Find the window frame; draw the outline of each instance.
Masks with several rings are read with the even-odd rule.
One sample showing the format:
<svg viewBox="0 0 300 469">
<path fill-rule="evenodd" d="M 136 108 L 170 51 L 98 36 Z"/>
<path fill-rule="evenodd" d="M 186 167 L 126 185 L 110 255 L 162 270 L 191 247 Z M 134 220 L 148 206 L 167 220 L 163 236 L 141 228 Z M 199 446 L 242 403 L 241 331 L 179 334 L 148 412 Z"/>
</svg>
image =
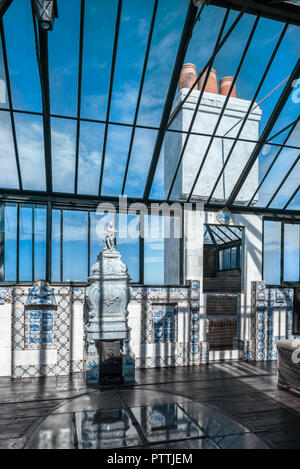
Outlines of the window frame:
<svg viewBox="0 0 300 469">
<path fill-rule="evenodd" d="M 17 251 L 16 281 L 6 281 L 0 277 L 0 286 L 25 285 L 31 285 L 36 280 L 28 281 L 23 281 L 19 279 L 19 250 L 20 238 L 19 234 L 20 228 L 20 207 L 26 205 L 37 207 L 45 206 L 46 212 L 46 257 L 45 280 L 54 286 L 86 286 L 89 280 L 83 281 L 67 281 L 63 280 L 63 248 L 63 222 L 62 224 L 63 211 L 71 210 L 72 211 L 84 211 L 88 212 L 88 241 L 87 254 L 88 258 L 86 279 L 90 274 L 91 263 L 90 256 L 90 241 L 91 243 L 90 231 L 91 227 L 90 214 L 96 212 L 97 207 L 90 207 L 78 205 L 75 206 L 71 205 L 67 206 L 52 203 L 28 201 L 12 201 L 8 201 L 0 202 L 0 208 L 5 214 L 5 205 L 15 204 L 17 209 L 16 247 Z M 181 225 L 182 234 L 180 241 L 179 274 L 179 283 L 169 284 L 164 283 L 156 284 L 144 284 L 144 237 L 140 234 L 138 239 L 139 249 L 139 276 L 138 281 L 129 283 L 133 286 L 166 287 L 175 287 L 184 285 L 183 277 L 184 259 L 183 251 L 184 229 L 184 221 L 182 215 L 182 227 Z M 60 270 L 60 281 L 52 281 L 52 214 L 54 209 L 60 211 Z M 5 267 L 4 262 L 4 248 L 3 255 L 0 251 L 0 275 L 1 269 Z M 144 213 L 137 211 L 137 214 L 140 218 L 140 227 L 141 225 L 141 217 L 143 217 Z M 6 237 L 0 233 L 0 241 Z M 34 264 L 34 248 L 32 254 L 32 261 Z M 122 212 L 116 211 L 115 224 L 117 220 L 117 214 Z M 163 216 L 162 212 L 154 215 Z M 147 214 L 151 215 L 150 209 Z"/>
<path fill-rule="evenodd" d="M 262 277 L 264 280 L 265 252 L 265 222 L 271 221 L 280 223 L 281 227 L 280 250 L 280 283 L 276 284 L 266 283 L 267 287 L 295 287 L 300 285 L 300 268 L 299 271 L 299 277 L 298 281 L 288 281 L 284 279 L 284 225 L 300 225 L 300 220 L 295 221 L 295 220 L 288 218 L 271 217 L 265 216 L 267 217 L 263 217 L 262 243 Z M 299 265 L 300 263 L 300 245 L 299 247 Z"/>
</svg>

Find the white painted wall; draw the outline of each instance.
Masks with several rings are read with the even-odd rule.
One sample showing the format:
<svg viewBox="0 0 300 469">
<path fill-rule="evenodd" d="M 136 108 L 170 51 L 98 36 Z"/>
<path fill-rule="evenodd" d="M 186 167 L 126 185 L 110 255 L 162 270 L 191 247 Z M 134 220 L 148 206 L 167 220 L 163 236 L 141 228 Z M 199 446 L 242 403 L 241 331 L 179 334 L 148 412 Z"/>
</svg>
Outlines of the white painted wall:
<svg viewBox="0 0 300 469">
<path fill-rule="evenodd" d="M 83 312 L 83 305 L 78 302 L 72 305 L 72 314 L 71 325 L 70 338 L 71 342 L 70 347 L 70 360 L 83 360 L 84 348 L 84 335 Z"/>
<path fill-rule="evenodd" d="M 0 305 L 0 376 L 3 377 L 7 376 L 7 377 L 11 376 L 11 304 L 6 304 L 4 305 Z"/>
</svg>

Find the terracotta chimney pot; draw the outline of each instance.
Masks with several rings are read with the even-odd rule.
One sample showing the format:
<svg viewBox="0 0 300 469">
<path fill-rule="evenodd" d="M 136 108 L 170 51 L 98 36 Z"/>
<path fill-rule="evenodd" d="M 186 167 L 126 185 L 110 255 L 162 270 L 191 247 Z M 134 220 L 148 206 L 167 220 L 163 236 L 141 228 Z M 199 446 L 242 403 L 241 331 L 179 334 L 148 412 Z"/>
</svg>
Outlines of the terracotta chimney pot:
<svg viewBox="0 0 300 469">
<path fill-rule="evenodd" d="M 230 88 L 232 84 L 233 78 L 232 76 L 228 76 L 230 77 L 225 77 L 220 80 L 220 94 L 223 95 L 227 96 Z M 234 84 L 230 97 L 236 97 L 236 87 Z"/>
<path fill-rule="evenodd" d="M 218 94 L 218 87 L 216 70 L 212 68 L 210 72 L 209 77 L 206 84 L 204 91 L 207 92 Z M 203 87 L 204 81 L 207 74 L 207 71 L 205 71 L 203 75 L 201 77 L 199 83 L 199 89 L 200 91 Z"/>
<path fill-rule="evenodd" d="M 183 89 L 181 88 L 186 88 L 191 89 L 197 78 L 197 73 L 195 64 L 187 63 L 183 65 L 179 81 L 179 90 Z M 198 90 L 198 85 L 194 86 L 194 90 Z"/>
</svg>

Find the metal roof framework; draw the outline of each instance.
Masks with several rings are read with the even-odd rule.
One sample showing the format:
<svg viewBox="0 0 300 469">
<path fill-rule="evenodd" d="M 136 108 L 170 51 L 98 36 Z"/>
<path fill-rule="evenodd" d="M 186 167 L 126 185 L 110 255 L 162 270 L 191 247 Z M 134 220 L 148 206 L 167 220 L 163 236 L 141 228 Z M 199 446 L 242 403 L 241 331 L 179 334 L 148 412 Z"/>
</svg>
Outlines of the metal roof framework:
<svg viewBox="0 0 300 469">
<path fill-rule="evenodd" d="M 279 131 L 273 132 L 274 126 L 291 96 L 293 85 L 300 75 L 300 59 L 296 62 L 264 127 L 244 168 L 238 178 L 228 198 L 222 201 L 213 199 L 214 192 L 225 170 L 237 141 L 252 141 L 241 137 L 241 133 L 278 51 L 290 24 L 300 27 L 300 2 L 294 1 L 204 1 L 198 10 L 191 0 L 185 13 L 185 19 L 178 43 L 178 49 L 170 75 L 168 89 L 162 111 L 159 125 L 147 125 L 139 122 L 139 115 L 153 41 L 153 34 L 158 23 L 157 11 L 161 0 L 154 0 L 153 7 L 133 121 L 129 122 L 118 122 L 111 120 L 111 107 L 113 95 L 123 1 L 118 0 L 114 28 L 114 37 L 110 70 L 106 116 L 104 120 L 82 117 L 82 79 L 84 63 L 83 58 L 85 27 L 85 14 L 88 0 L 81 0 L 78 54 L 78 65 L 77 109 L 76 116 L 52 114 L 50 106 L 49 61 L 48 34 L 55 34 L 55 24 L 52 32 L 41 29 L 32 7 L 32 27 L 34 32 L 42 100 L 42 112 L 14 108 L 10 78 L 10 69 L 7 56 L 4 22 L 7 11 L 13 5 L 13 0 L 1 0 L 0 5 L 0 33 L 8 103 L 7 107 L 0 107 L 0 111 L 9 113 L 12 133 L 18 184 L 17 188 L 0 187 L 0 201 L 24 201 L 53 203 L 75 206 L 97 206 L 98 202 L 107 201 L 117 203 L 118 197 L 114 194 L 103 194 L 103 185 L 105 161 L 109 158 L 107 151 L 108 128 L 116 126 L 129 128 L 131 133 L 120 193 L 124 196 L 131 181 L 129 168 L 132 161 L 132 154 L 137 130 L 151 130 L 157 132 L 151 159 L 146 163 L 149 167 L 142 196 L 128 197 L 128 202 L 142 202 L 149 205 L 153 202 L 199 202 L 193 193 L 213 141 L 220 138 L 231 141 L 232 145 L 220 173 L 216 177 L 211 193 L 203 202 L 206 210 L 218 210 L 224 207 L 240 212 L 300 216 L 298 205 L 293 209 L 292 204 L 300 195 L 300 186 L 292 187 L 280 207 L 273 207 L 272 203 L 291 175 L 296 176 L 299 172 L 297 166 L 300 156 L 300 142 L 290 145 L 289 140 L 299 123 L 299 116 Z M 210 71 L 217 55 L 222 53 L 222 48 L 245 14 L 256 15 L 254 24 L 244 47 L 241 51 L 239 64 L 236 69 L 232 84 L 217 123 L 212 133 L 207 135 L 211 141 L 200 164 L 187 199 L 177 200 L 172 198 L 172 191 L 190 136 L 195 135 L 206 135 L 194 131 L 193 126 L 204 91 L 200 93 L 193 117 L 187 131 L 181 131 L 186 137 L 170 187 L 162 198 L 150 197 L 162 153 L 164 141 L 167 132 L 179 132 L 171 127 L 174 120 L 192 90 L 187 95 L 178 108 L 172 110 L 181 71 L 194 28 L 205 9 L 209 9 L 213 4 L 224 8 L 224 16 L 212 54 L 193 86 L 198 83 L 206 70 Z M 218 131 L 230 94 L 238 77 L 258 24 L 262 16 L 282 22 L 282 31 L 270 58 L 266 63 L 261 79 L 253 96 L 248 110 L 235 137 L 221 136 Z M 15 124 L 15 117 L 19 114 L 37 115 L 42 117 L 43 127 L 46 186 L 44 191 L 38 190 L 24 189 L 19 153 L 19 144 Z M 74 192 L 55 192 L 53 188 L 53 150 L 51 124 L 52 118 L 63 118 L 76 122 Z M 80 175 L 79 162 L 81 127 L 82 122 L 92 122 L 104 125 L 104 136 L 101 151 L 101 160 L 98 191 L 97 195 L 79 193 L 78 188 Z M 237 197 L 251 170 L 265 145 L 270 145 L 277 150 L 275 155 L 247 205 L 236 203 Z M 299 155 L 291 165 L 287 165 L 281 180 L 264 206 L 254 205 L 254 198 L 270 175 L 272 169 L 285 149 L 299 150 Z M 232 9 L 238 11 L 236 18 L 226 31 L 229 13 Z M 289 130 L 281 143 L 275 140 L 277 136 Z"/>
</svg>

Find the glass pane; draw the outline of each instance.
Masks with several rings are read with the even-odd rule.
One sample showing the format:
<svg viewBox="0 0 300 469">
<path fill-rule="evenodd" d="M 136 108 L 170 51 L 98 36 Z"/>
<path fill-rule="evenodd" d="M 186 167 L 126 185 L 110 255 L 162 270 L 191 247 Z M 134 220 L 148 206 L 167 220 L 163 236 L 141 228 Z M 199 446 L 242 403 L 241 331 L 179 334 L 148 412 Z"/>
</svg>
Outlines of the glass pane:
<svg viewBox="0 0 300 469">
<path fill-rule="evenodd" d="M 36 56 L 36 49 L 32 17 L 31 5 L 29 0 L 14 0 L 8 9 L 4 16 L 4 26 L 9 70 L 12 94 L 13 108 L 39 112 L 42 110 L 41 87 Z"/>
<path fill-rule="evenodd" d="M 19 281 L 32 281 L 33 274 L 32 269 L 32 258 L 33 254 L 32 247 L 33 242 L 32 238 L 33 226 L 33 206 L 29 205 L 22 205 L 20 206 L 19 243 Z"/>
<path fill-rule="evenodd" d="M 134 0 L 123 1 L 117 54 L 111 108 L 110 120 L 117 122 L 132 123 L 134 118 L 144 62 L 150 26 L 153 10 L 154 0 L 149 0 L 146 2 L 138 2 Z M 133 60 L 127 60 L 130 56 Z"/>
<path fill-rule="evenodd" d="M 66 119 L 52 118 L 51 121 L 52 155 L 53 190 L 56 192 L 66 192 L 73 193 L 74 191 L 75 177 L 75 159 L 76 137 L 76 121 Z"/>
<path fill-rule="evenodd" d="M 80 127 L 80 138 L 79 157 L 78 180 L 78 193 L 81 194 L 98 195 L 100 173 L 102 157 L 103 135 L 104 129 L 104 125 L 95 123 L 85 122 L 81 122 Z"/>
<path fill-rule="evenodd" d="M 224 249 L 224 269 L 229 269 L 231 268 L 230 255 L 230 249 L 226 249 L 225 251 Z"/>
<path fill-rule="evenodd" d="M 118 126 L 109 126 L 108 131 L 107 143 L 102 185 L 102 194 L 109 196 L 118 196 L 121 194 L 123 181 L 131 134 L 131 128 Z"/>
<path fill-rule="evenodd" d="M 270 145 L 265 145 L 262 150 L 258 158 L 259 172 L 259 178 L 258 182 L 261 182 L 267 171 L 271 168 L 268 174 L 254 198 L 252 204 L 256 204 L 257 206 L 262 207 L 266 205 L 281 182 L 284 174 L 286 173 L 297 157 L 300 151 L 287 148 L 285 148 L 279 153 L 279 147 Z M 254 191 L 257 189 L 258 185 L 253 185 L 253 176 L 249 174 L 240 192 L 245 192 L 247 188 L 252 188 L 252 190 L 247 192 L 249 201 L 253 197 Z M 288 196 L 291 196 L 293 191 L 291 190 Z M 237 200 L 241 198 L 240 194 L 237 198 Z"/>
<path fill-rule="evenodd" d="M 29 115 L 14 113 L 19 156 L 23 187 L 23 188 L 30 190 L 45 190 L 45 164 L 44 147 L 43 126 L 42 117 L 33 115 Z"/>
<path fill-rule="evenodd" d="M 234 246 L 231 250 L 231 269 L 236 269 L 237 267 L 237 248 L 235 247 Z"/>
<path fill-rule="evenodd" d="M 117 0 L 104 1 L 94 0 L 87 0 L 85 10 L 84 35 L 83 59 L 82 82 L 82 101 L 81 116 L 101 120 L 106 119 L 107 103 L 111 66 L 115 29 L 115 25 L 117 10 Z"/>
<path fill-rule="evenodd" d="M 287 281 L 299 282 L 300 278 L 299 276 L 300 254 L 300 225 L 284 224 L 284 280 Z"/>
<path fill-rule="evenodd" d="M 8 108 L 8 100 L 6 84 L 6 77 L 5 73 L 3 56 L 2 45 L 1 36 L 0 39 L 0 107 L 3 108 Z"/>
<path fill-rule="evenodd" d="M 81 281 L 86 282 L 88 273 L 88 212 L 64 210 L 63 215 L 63 281 Z"/>
<path fill-rule="evenodd" d="M 277 222 L 270 221 L 266 221 L 264 224 L 264 261 L 263 259 L 264 267 L 264 274 L 263 278 L 266 283 L 272 285 L 280 285 L 281 258 L 281 223 Z"/>
<path fill-rule="evenodd" d="M 7 111 L 0 111 L 0 167 L 3 169 L 0 171 L 0 187 L 5 188 L 19 188 L 16 163 L 14 146 L 12 134 L 10 115 Z M 5 171 L 3 170 L 5 167 Z"/>
<path fill-rule="evenodd" d="M 7 204 L 5 207 L 5 250 L 4 263 L 5 267 L 4 280 L 7 281 L 11 281 L 15 282 L 16 280 L 17 251 L 17 205 Z"/>
<path fill-rule="evenodd" d="M 261 129 L 263 129 L 277 102 L 279 97 L 282 92 L 285 85 L 285 81 L 288 77 L 293 69 L 298 59 L 297 43 L 299 43 L 300 35 L 300 28 L 290 24 L 277 53 L 273 63 L 269 71 L 266 79 L 257 99 L 258 102 L 265 97 L 279 85 L 282 85 L 266 99 L 260 106 L 262 110 Z M 273 135 L 290 123 L 298 116 L 292 117 L 294 114 L 294 108 L 298 107 L 289 102 L 282 111 L 280 116 L 275 125 L 270 136 Z M 265 46 L 259 48 L 263 61 L 264 59 L 264 50 Z M 269 34 L 266 30 L 263 34 Z M 269 23 L 277 23 L 273 21 Z"/>
<path fill-rule="evenodd" d="M 158 126 L 160 122 L 161 116 L 165 101 L 180 39 L 189 2 L 186 0 L 165 0 L 159 2 L 156 22 L 153 35 L 152 43 L 141 101 L 138 123 L 145 125 Z"/>
<path fill-rule="evenodd" d="M 123 258 L 123 262 L 127 265 L 128 269 L 128 273 L 132 278 L 132 282 L 139 282 L 139 215 L 118 214 L 117 217 L 118 228 L 117 229 L 117 250 L 121 253 Z"/>
<path fill-rule="evenodd" d="M 130 163 L 128 168 L 127 181 L 125 189 L 125 194 L 129 197 L 142 197 L 144 191 L 148 173 L 157 135 L 157 131 L 140 129 L 136 129 L 132 150 Z"/>
<path fill-rule="evenodd" d="M 224 265 L 223 261 L 224 257 L 224 251 L 222 250 L 223 251 L 219 251 L 219 270 L 223 270 L 224 269 Z"/>
<path fill-rule="evenodd" d="M 145 226 L 144 245 L 144 284 L 164 284 L 164 231 L 163 216 L 145 216 L 144 219 Z"/>
<path fill-rule="evenodd" d="M 51 110 L 52 114 L 58 114 L 66 116 L 75 116 L 77 112 L 78 78 L 79 46 L 80 14 L 80 0 L 65 0 L 59 3 L 58 7 L 59 11 L 59 18 L 55 20 L 53 31 L 48 35 L 49 45 L 49 68 L 50 88 Z"/>
<path fill-rule="evenodd" d="M 60 271 L 61 244 L 60 242 L 61 238 L 61 214 L 60 210 L 52 210 L 52 237 L 51 260 L 51 278 L 53 282 L 61 282 Z"/>
<path fill-rule="evenodd" d="M 36 206 L 34 210 L 34 280 L 46 279 L 46 231 L 47 211 L 46 207 Z"/>
<path fill-rule="evenodd" d="M 300 162 L 298 158 L 298 163 L 294 167 L 292 171 L 285 181 L 284 183 L 270 205 L 270 208 L 283 208 L 286 203 L 297 188 L 299 184 L 300 178 Z M 285 173 L 282 178 L 287 174 L 287 168 Z"/>
</svg>

